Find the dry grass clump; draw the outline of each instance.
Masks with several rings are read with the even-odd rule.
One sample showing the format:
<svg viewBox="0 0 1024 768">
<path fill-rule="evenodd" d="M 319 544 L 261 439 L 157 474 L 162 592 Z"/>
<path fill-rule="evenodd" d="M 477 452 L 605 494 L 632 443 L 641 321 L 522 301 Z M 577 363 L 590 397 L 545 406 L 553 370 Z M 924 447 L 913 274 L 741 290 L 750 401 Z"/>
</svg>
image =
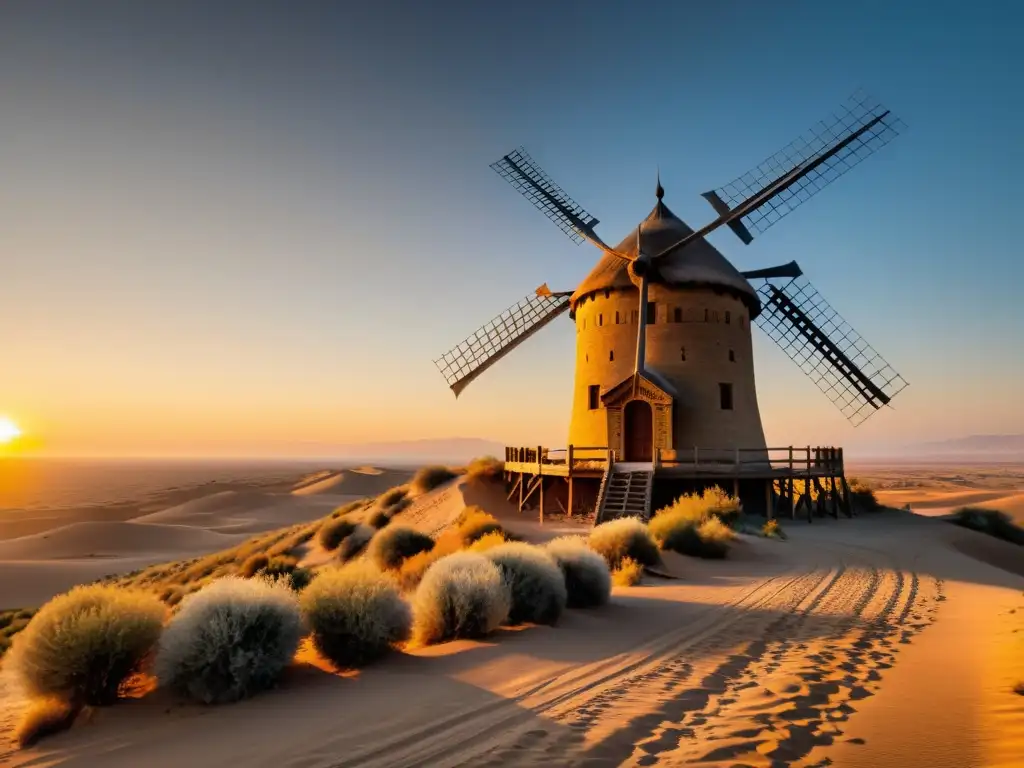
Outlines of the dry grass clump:
<svg viewBox="0 0 1024 768">
<path fill-rule="evenodd" d="M 407 527 L 395 526 L 384 529 L 376 534 L 370 543 L 367 552 L 371 560 L 382 570 L 398 570 L 406 559 L 415 555 L 431 550 L 434 546 L 434 540 L 429 536 Z"/>
<path fill-rule="evenodd" d="M 456 477 L 456 473 L 447 467 L 441 466 L 429 466 L 419 469 L 412 479 L 410 485 L 411 489 L 418 494 L 426 493 L 448 482 Z"/>
<path fill-rule="evenodd" d="M 486 552 L 494 548 L 502 545 L 508 542 L 505 534 L 497 531 L 493 531 L 482 536 L 475 541 L 468 547 L 469 551 L 478 552 Z"/>
<path fill-rule="evenodd" d="M 1019 695 L 1024 696 L 1024 680 L 1016 684 L 1012 690 L 1015 693 Z"/>
<path fill-rule="evenodd" d="M 731 527 L 742 514 L 742 506 L 738 498 L 730 495 L 717 486 L 713 486 L 700 492 L 681 495 L 670 505 L 658 511 L 655 517 L 671 516 L 678 520 L 688 521 L 698 525 L 712 516 L 716 516 Z"/>
<path fill-rule="evenodd" d="M 779 523 L 778 520 L 773 518 L 764 523 L 761 529 L 761 533 L 764 537 L 771 538 L 786 539 L 786 535 Z"/>
<path fill-rule="evenodd" d="M 350 515 L 355 512 L 364 508 L 371 502 L 366 499 L 360 499 L 358 500 L 352 501 L 340 506 L 333 511 L 330 517 L 335 519 Z"/>
<path fill-rule="evenodd" d="M 606 604 L 610 598 L 612 585 L 611 573 L 606 560 L 588 546 L 586 539 L 578 536 L 563 536 L 549 541 L 544 547 L 561 569 L 567 590 L 567 605 L 571 608 L 589 608 Z"/>
<path fill-rule="evenodd" d="M 78 713 L 79 708 L 60 698 L 46 697 L 31 701 L 23 714 L 14 732 L 14 739 L 20 747 L 25 748 L 32 746 L 44 737 L 64 731 L 71 727 Z"/>
<path fill-rule="evenodd" d="M 629 557 L 623 558 L 619 566 L 612 574 L 612 580 L 615 586 L 635 586 L 641 582 L 643 574 L 643 565 Z"/>
<path fill-rule="evenodd" d="M 267 555 L 263 553 L 257 553 L 246 559 L 239 570 L 239 575 L 245 578 L 250 578 L 256 575 L 260 571 L 267 567 L 269 563 L 269 559 Z"/>
<path fill-rule="evenodd" d="M 504 468 L 504 462 L 492 456 L 484 456 L 472 460 L 466 468 L 466 476 L 469 481 L 473 481 L 478 479 L 486 481 L 495 481 L 503 478 Z"/>
<path fill-rule="evenodd" d="M 35 613 L 34 609 L 13 609 L 0 612 L 0 658 L 8 651 L 15 635 L 25 628 Z"/>
<path fill-rule="evenodd" d="M 510 594 L 498 567 L 485 556 L 477 553 L 459 552 L 442 558 L 429 567 L 415 594 L 413 604 L 413 636 L 417 642 L 425 644 L 437 643 L 458 638 L 476 638 L 485 636 L 499 627 L 507 618 L 511 605 Z"/>
<path fill-rule="evenodd" d="M 626 517 L 617 519 L 595 526 L 591 531 L 588 542 L 590 547 L 604 558 L 611 569 L 618 569 L 623 558 L 628 557 L 646 566 L 653 566 L 659 564 L 661 559 L 657 545 L 646 525 L 637 517 Z"/>
<path fill-rule="evenodd" d="M 393 581 L 368 562 L 360 562 L 342 568 L 324 571 L 302 596 L 301 607 L 310 629 L 313 643 L 318 652 L 339 669 L 359 667 L 384 655 L 396 644 L 407 641 L 411 631 L 412 616 L 410 608 L 400 595 Z"/>
<path fill-rule="evenodd" d="M 495 517 L 476 506 L 467 506 L 456 519 L 455 526 L 462 538 L 464 545 L 469 545 L 485 535 L 493 533 L 499 533 L 508 538 L 503 528 Z"/>
<path fill-rule="evenodd" d="M 415 589 L 419 584 L 430 566 L 445 556 L 461 551 L 464 547 L 464 543 L 461 533 L 456 529 L 449 529 L 442 533 L 436 540 L 432 549 L 421 552 L 406 559 L 402 564 L 398 573 L 398 581 L 402 590 L 407 592 Z"/>
<path fill-rule="evenodd" d="M 558 621 L 567 604 L 567 592 L 564 578 L 558 565 L 544 550 L 526 543 L 510 542 L 486 551 L 487 558 L 497 565 L 510 592 L 511 602 L 508 618 L 510 624 L 532 623 L 553 625 Z"/>
<path fill-rule="evenodd" d="M 708 515 L 701 519 L 686 510 L 679 510 L 671 507 L 658 513 L 652 520 L 649 527 L 652 535 L 662 549 L 674 551 L 686 555 L 710 559 L 720 559 L 725 557 L 736 534 L 715 515 Z"/>
<path fill-rule="evenodd" d="M 320 528 L 317 536 L 320 546 L 327 551 L 333 551 L 338 548 L 342 541 L 354 531 L 357 525 L 354 521 L 344 517 L 326 520 Z"/>
<path fill-rule="evenodd" d="M 356 528 L 349 536 L 344 539 L 338 549 L 337 556 L 342 563 L 348 562 L 359 556 L 366 548 L 376 533 L 377 530 L 367 525 L 359 524 Z"/>
<path fill-rule="evenodd" d="M 160 638 L 166 607 L 154 594 L 97 584 L 77 587 L 45 604 L 17 637 L 7 658 L 6 666 L 10 667 L 32 696 L 61 698 L 76 705 L 108 705 L 114 702 L 124 681 L 139 669 Z"/>
<path fill-rule="evenodd" d="M 156 676 L 161 683 L 192 699 L 208 704 L 233 702 L 273 686 L 295 654 L 302 635 L 302 621 L 295 595 L 285 584 L 264 579 L 247 579 L 227 577 L 218 580 L 184 600 L 178 612 L 163 634 L 156 660 Z"/>
<path fill-rule="evenodd" d="M 882 509 L 882 505 L 878 501 L 873 487 L 867 482 L 857 478 L 850 478 L 848 484 L 852 506 L 863 511 L 873 512 Z"/>
<path fill-rule="evenodd" d="M 386 491 L 377 498 L 377 505 L 383 508 L 390 507 L 399 503 L 406 499 L 409 491 L 408 486 L 399 486 Z"/>
<path fill-rule="evenodd" d="M 986 534 L 1014 544 L 1024 545 L 1024 529 L 1016 525 L 1011 516 L 1001 511 L 978 507 L 967 506 L 955 510 L 949 520 L 953 524 Z"/>
</svg>

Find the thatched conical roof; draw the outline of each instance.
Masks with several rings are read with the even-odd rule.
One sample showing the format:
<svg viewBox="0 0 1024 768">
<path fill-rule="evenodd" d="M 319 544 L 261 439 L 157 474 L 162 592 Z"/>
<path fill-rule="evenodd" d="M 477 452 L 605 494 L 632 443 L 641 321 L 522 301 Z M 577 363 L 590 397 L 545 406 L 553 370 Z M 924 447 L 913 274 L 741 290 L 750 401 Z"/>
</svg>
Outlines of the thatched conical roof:
<svg viewBox="0 0 1024 768">
<path fill-rule="evenodd" d="M 701 238 L 656 261 L 651 277 L 652 282 L 683 286 L 708 286 L 733 293 L 749 306 L 752 318 L 760 312 L 760 302 L 753 287 L 725 257 L 705 239 Z M 663 204 L 660 194 L 656 206 L 640 225 L 640 237 L 645 254 L 653 256 L 694 231 Z M 595 267 L 576 289 L 571 298 L 573 309 L 584 296 L 606 289 L 627 288 L 633 286 L 627 262 L 611 254 L 604 254 Z M 635 229 L 615 248 L 618 252 L 633 256 L 637 254 L 637 240 Z"/>
</svg>

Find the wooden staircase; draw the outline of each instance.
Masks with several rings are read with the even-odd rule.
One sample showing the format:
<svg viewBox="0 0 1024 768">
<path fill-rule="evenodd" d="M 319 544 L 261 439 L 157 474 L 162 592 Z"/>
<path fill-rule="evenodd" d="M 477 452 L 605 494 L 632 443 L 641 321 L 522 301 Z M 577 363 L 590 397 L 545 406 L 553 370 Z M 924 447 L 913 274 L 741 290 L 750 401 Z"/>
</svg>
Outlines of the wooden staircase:
<svg viewBox="0 0 1024 768">
<path fill-rule="evenodd" d="M 650 517 L 650 508 L 654 474 L 652 465 L 629 466 L 618 465 L 610 468 L 602 482 L 595 525 L 622 517 L 637 517 L 646 523 Z"/>
</svg>

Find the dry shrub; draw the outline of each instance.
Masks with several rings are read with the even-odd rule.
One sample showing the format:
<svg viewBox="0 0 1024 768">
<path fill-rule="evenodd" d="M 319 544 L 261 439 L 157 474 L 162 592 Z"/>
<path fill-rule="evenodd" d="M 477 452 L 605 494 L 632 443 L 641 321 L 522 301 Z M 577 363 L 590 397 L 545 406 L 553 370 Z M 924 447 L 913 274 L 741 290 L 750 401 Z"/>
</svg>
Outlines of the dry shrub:
<svg viewBox="0 0 1024 768">
<path fill-rule="evenodd" d="M 367 506 L 368 502 L 366 499 L 359 499 L 340 506 L 333 511 L 330 518 L 340 518 L 362 509 Z"/>
<path fill-rule="evenodd" d="M 296 652 L 302 633 L 302 622 L 296 597 L 285 583 L 262 578 L 248 579 L 226 576 L 184 599 L 177 615 L 164 631 L 156 661 L 156 674 L 160 683 L 192 699 L 208 704 L 233 702 L 273 686 Z"/>
<path fill-rule="evenodd" d="M 116 701 L 121 684 L 139 669 L 160 638 L 166 607 L 155 595 L 146 592 L 96 584 L 77 587 L 45 604 L 16 639 L 5 664 L 12 669 L 31 696 L 62 698 L 75 704 L 108 705 Z"/>
<path fill-rule="evenodd" d="M 670 505 L 658 511 L 654 519 L 668 515 L 678 520 L 691 522 L 698 525 L 712 516 L 718 517 L 725 523 L 731 526 L 738 520 L 742 513 L 742 507 L 739 499 L 730 495 L 717 486 L 713 486 L 698 493 L 683 494 Z"/>
<path fill-rule="evenodd" d="M 503 528 L 495 517 L 476 506 L 467 506 L 456 519 L 456 527 L 462 538 L 464 545 L 468 545 L 488 534 L 495 533 L 506 534 Z"/>
<path fill-rule="evenodd" d="M 662 549 L 674 551 L 686 555 L 710 559 L 725 558 L 736 534 L 715 515 L 708 516 L 701 522 L 697 522 L 689 515 L 672 510 L 660 512 L 651 522 L 650 527 L 651 533 Z"/>
<path fill-rule="evenodd" d="M 442 466 L 429 466 L 422 468 L 416 472 L 410 484 L 412 490 L 419 494 L 425 493 L 435 489 L 455 478 L 457 476 L 450 468 Z"/>
<path fill-rule="evenodd" d="M 375 529 L 384 529 L 391 521 L 391 516 L 388 509 L 383 509 L 377 508 L 372 511 L 366 520 L 366 524 Z"/>
<path fill-rule="evenodd" d="M 1024 530 L 1016 525 L 1010 515 L 1000 511 L 979 507 L 965 506 L 954 511 L 949 521 L 956 525 L 980 532 L 1019 545 L 1024 545 Z"/>
<path fill-rule="evenodd" d="M 657 545 L 647 527 L 638 517 L 626 517 L 616 519 L 596 526 L 592 529 L 589 538 L 589 546 L 606 560 L 611 570 L 618 568 L 623 558 L 629 557 L 645 566 L 653 566 L 660 563 L 660 556 Z"/>
<path fill-rule="evenodd" d="M 409 527 L 394 526 L 381 531 L 371 541 L 367 551 L 368 555 L 381 570 L 394 570 L 400 568 L 405 559 L 434 548 L 434 539 Z"/>
<path fill-rule="evenodd" d="M 511 597 L 508 622 L 513 625 L 525 623 L 547 624 L 552 625 L 556 623 L 564 611 L 567 601 L 567 592 L 562 572 L 556 563 L 543 549 L 524 543 L 510 542 L 486 551 L 486 556 L 499 567 Z"/>
<path fill-rule="evenodd" d="M 341 562 L 348 562 L 357 557 L 363 552 L 376 533 L 377 530 L 367 525 L 360 524 L 356 528 L 349 536 L 344 539 L 338 550 L 338 557 Z"/>
<path fill-rule="evenodd" d="M 459 552 L 440 559 L 428 569 L 414 596 L 413 607 L 413 633 L 416 640 L 424 644 L 438 643 L 458 638 L 476 638 L 485 636 L 496 629 L 507 619 L 511 605 L 509 591 L 497 566 L 482 554 Z"/>
<path fill-rule="evenodd" d="M 319 653 L 341 669 L 361 666 L 382 656 L 395 644 L 406 641 L 410 635 L 412 618 L 411 610 L 399 593 L 392 579 L 367 562 L 360 562 L 342 568 L 325 571 L 302 595 L 301 606 L 312 634 L 312 641 Z"/>
<path fill-rule="evenodd" d="M 777 519 L 773 518 L 765 522 L 761 530 L 762 535 L 768 538 L 786 539 L 786 536 Z"/>
<path fill-rule="evenodd" d="M 246 578 L 250 578 L 260 571 L 267 567 L 269 563 L 269 559 L 267 555 L 263 553 L 259 553 L 251 556 L 244 561 L 239 572 L 242 577 Z"/>
<path fill-rule="evenodd" d="M 623 558 L 619 566 L 612 574 L 612 581 L 617 586 L 635 586 L 641 582 L 643 573 L 643 566 L 631 558 L 627 557 Z"/>
<path fill-rule="evenodd" d="M 471 544 L 468 549 L 474 552 L 486 552 L 494 548 L 505 544 L 508 540 L 503 532 L 493 531 L 483 535 Z"/>
<path fill-rule="evenodd" d="M 857 478 L 850 478 L 848 484 L 850 495 L 851 505 L 856 508 L 865 511 L 871 512 L 880 510 L 882 506 L 878 501 L 873 487 L 867 482 Z"/>
<path fill-rule="evenodd" d="M 472 460 L 466 470 L 466 474 L 469 481 L 480 479 L 486 481 L 497 481 L 503 477 L 504 469 L 504 462 L 492 456 L 484 456 Z"/>
<path fill-rule="evenodd" d="M 402 591 L 410 591 L 416 588 L 431 565 L 447 555 L 460 551 L 463 547 L 463 542 L 460 534 L 455 529 L 449 529 L 439 536 L 432 549 L 421 552 L 406 559 L 402 564 L 398 574 L 398 581 Z"/>
<path fill-rule="evenodd" d="M 59 698 L 46 697 L 31 701 L 22 716 L 14 732 L 14 738 L 20 747 L 25 748 L 32 746 L 42 738 L 70 729 L 80 709 L 67 701 Z"/>
<path fill-rule="evenodd" d="M 563 536 L 548 542 L 544 547 L 561 569 L 567 590 L 568 599 L 567 603 L 569 608 L 588 608 L 606 604 L 610 598 L 612 582 L 609 567 L 605 559 L 588 546 L 586 539 L 578 536 Z"/>
<path fill-rule="evenodd" d="M 383 508 L 390 507 L 399 503 L 406 499 L 409 490 L 408 486 L 398 486 L 387 491 L 380 495 L 377 500 L 377 505 Z"/>
<path fill-rule="evenodd" d="M 1024 680 L 1016 684 L 1012 689 L 1014 693 L 1019 695 L 1024 696 Z"/>
<path fill-rule="evenodd" d="M 318 541 L 321 547 L 327 551 L 335 551 L 345 538 L 347 538 L 356 528 L 357 524 L 349 519 L 341 517 L 336 519 L 331 519 L 324 522 L 318 533 Z"/>
</svg>

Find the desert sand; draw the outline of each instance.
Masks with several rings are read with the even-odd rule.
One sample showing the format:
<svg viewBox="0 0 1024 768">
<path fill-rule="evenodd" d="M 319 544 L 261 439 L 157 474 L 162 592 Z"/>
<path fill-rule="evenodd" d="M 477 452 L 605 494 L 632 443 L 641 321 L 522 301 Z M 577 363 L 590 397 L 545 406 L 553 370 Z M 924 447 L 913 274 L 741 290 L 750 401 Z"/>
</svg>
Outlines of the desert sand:
<svg viewBox="0 0 1024 768">
<path fill-rule="evenodd" d="M 1024 698 L 1011 690 L 1024 676 L 1024 566 L 1021 548 L 908 512 L 887 511 L 856 518 L 785 523 L 786 542 L 744 535 L 726 561 L 704 561 L 672 555 L 665 557 L 671 578 L 646 577 L 640 586 L 615 589 L 611 606 L 592 611 L 570 611 L 558 626 L 502 631 L 486 642 L 463 641 L 396 654 L 357 674 L 336 675 L 306 648 L 278 689 L 235 705 L 213 708 L 179 704 L 160 690 L 91 715 L 91 720 L 24 752 L 0 743 L 0 763 L 13 766 L 224 766 L 318 768 L 331 766 L 588 765 L 825 766 L 1019 766 L 1024 752 Z M 534 540 L 587 529 L 575 520 L 539 523 L 516 512 L 499 491 L 458 482 L 420 498 L 402 517 L 426 532 L 440 530 L 469 502 L 487 508 L 517 533 Z M 211 501 L 138 525 L 162 525 L 216 512 L 220 505 Z M 12 725 L 20 696 L 4 675 L 0 728 Z M 222 517 L 245 518 L 244 504 Z"/>
</svg>

